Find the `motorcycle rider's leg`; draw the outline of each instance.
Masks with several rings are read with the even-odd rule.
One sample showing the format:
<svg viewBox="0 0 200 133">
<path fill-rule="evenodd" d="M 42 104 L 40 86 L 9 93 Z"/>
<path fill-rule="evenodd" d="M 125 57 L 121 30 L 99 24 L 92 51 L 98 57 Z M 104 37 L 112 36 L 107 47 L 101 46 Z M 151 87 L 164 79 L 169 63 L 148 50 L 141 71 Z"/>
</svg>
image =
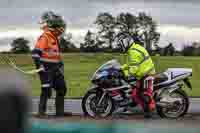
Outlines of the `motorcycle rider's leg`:
<svg viewBox="0 0 200 133">
<path fill-rule="evenodd" d="M 144 103 L 144 117 L 146 118 L 150 118 L 152 116 L 152 112 L 154 109 L 155 108 L 153 104 L 154 104 L 153 95 L 152 97 L 153 91 L 153 78 L 150 76 L 148 77 L 144 80 L 144 86 L 143 84 L 144 89 L 144 93 L 143 97 Z"/>
<path fill-rule="evenodd" d="M 152 86 L 151 81 L 152 83 L 151 79 L 150 82 L 148 78 L 148 80 L 144 79 L 140 79 L 142 80 L 137 81 L 138 95 L 143 102 L 144 117 L 146 118 L 150 118 L 152 115 L 152 114 L 151 110 L 150 105 L 152 98 L 151 99 L 152 95 Z"/>
<path fill-rule="evenodd" d="M 151 98 L 147 95 L 145 95 L 143 96 L 144 106 L 144 117 L 147 118 L 151 118 L 152 117 L 152 113 L 149 106 Z"/>
</svg>

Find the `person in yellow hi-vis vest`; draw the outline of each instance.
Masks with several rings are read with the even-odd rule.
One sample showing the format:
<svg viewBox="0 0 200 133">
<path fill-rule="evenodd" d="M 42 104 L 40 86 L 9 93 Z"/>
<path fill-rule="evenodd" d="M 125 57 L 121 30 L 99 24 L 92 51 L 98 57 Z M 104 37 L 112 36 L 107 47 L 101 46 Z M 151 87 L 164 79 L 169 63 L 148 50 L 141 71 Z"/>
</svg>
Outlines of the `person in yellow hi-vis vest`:
<svg viewBox="0 0 200 133">
<path fill-rule="evenodd" d="M 142 46 L 141 47 L 142 42 L 137 38 L 132 36 L 128 33 L 121 33 L 116 36 L 116 37 L 118 45 L 121 47 L 122 52 L 127 54 L 127 64 L 122 65 L 122 67 L 121 68 L 124 73 L 126 77 L 135 77 L 137 80 L 137 94 L 140 99 L 141 99 L 143 108 L 144 110 L 144 117 L 146 118 L 150 118 L 153 110 L 154 110 L 155 107 L 155 103 L 152 96 L 153 88 L 153 79 L 152 75 L 156 74 L 155 73 L 155 69 L 154 64 L 149 54 L 146 49 Z"/>
</svg>

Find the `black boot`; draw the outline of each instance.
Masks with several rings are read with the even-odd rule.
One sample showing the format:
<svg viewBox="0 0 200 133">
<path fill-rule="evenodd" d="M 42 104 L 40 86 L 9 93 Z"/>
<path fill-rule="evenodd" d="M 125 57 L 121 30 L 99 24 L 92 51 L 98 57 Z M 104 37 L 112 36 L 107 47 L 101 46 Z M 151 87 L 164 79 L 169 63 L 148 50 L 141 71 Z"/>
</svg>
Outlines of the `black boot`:
<svg viewBox="0 0 200 133">
<path fill-rule="evenodd" d="M 50 87 L 48 90 L 48 99 L 50 99 L 52 95 L 52 89 Z"/>
<path fill-rule="evenodd" d="M 145 103 L 144 101 L 144 118 L 148 119 L 151 118 L 152 118 L 152 113 L 149 106 L 149 103 Z"/>
<path fill-rule="evenodd" d="M 152 114 L 151 110 L 149 106 L 151 99 L 149 96 L 144 95 L 143 97 L 144 103 L 144 118 L 148 118 L 146 119 L 151 118 L 152 118 Z"/>
<path fill-rule="evenodd" d="M 45 92 L 42 92 L 40 98 L 39 107 L 38 116 L 42 117 L 45 116 L 46 116 L 46 108 L 48 96 Z"/>
<path fill-rule="evenodd" d="M 60 117 L 64 116 L 64 96 L 62 95 L 57 94 L 56 97 L 55 106 L 56 104 L 56 116 Z"/>
<path fill-rule="evenodd" d="M 149 119 L 152 118 L 152 113 L 150 112 L 144 112 L 144 117 L 145 119 Z"/>
</svg>

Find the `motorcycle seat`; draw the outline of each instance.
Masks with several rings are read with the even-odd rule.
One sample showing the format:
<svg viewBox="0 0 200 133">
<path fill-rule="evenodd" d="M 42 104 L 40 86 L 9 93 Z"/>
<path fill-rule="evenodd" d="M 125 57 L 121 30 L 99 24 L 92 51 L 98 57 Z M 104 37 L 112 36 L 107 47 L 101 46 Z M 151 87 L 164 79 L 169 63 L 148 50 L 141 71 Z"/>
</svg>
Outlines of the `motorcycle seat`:
<svg viewBox="0 0 200 133">
<path fill-rule="evenodd" d="M 129 77 L 128 80 L 128 82 L 134 82 L 138 80 L 134 77 Z"/>
<path fill-rule="evenodd" d="M 164 73 L 158 73 L 160 74 L 156 74 L 154 77 L 154 83 L 156 84 L 164 82 L 168 80 L 167 74 L 166 76 Z"/>
</svg>

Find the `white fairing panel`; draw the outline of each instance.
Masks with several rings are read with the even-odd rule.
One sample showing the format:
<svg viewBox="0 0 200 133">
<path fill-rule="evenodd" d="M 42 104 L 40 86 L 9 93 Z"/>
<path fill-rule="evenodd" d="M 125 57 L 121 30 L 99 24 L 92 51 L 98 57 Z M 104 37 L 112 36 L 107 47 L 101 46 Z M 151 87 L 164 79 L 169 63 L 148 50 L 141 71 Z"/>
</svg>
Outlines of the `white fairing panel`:
<svg viewBox="0 0 200 133">
<path fill-rule="evenodd" d="M 189 74 L 189 76 L 192 72 L 192 69 L 184 68 L 169 68 L 168 70 L 167 68 L 166 74 L 167 72 L 170 76 L 170 79 L 183 78 L 187 75 Z"/>
<path fill-rule="evenodd" d="M 164 73 L 168 78 L 168 80 L 157 85 L 159 85 L 168 84 L 174 82 L 178 81 L 176 80 L 181 80 L 191 76 L 192 72 L 192 69 L 186 68 L 171 68 L 167 69 Z"/>
</svg>

